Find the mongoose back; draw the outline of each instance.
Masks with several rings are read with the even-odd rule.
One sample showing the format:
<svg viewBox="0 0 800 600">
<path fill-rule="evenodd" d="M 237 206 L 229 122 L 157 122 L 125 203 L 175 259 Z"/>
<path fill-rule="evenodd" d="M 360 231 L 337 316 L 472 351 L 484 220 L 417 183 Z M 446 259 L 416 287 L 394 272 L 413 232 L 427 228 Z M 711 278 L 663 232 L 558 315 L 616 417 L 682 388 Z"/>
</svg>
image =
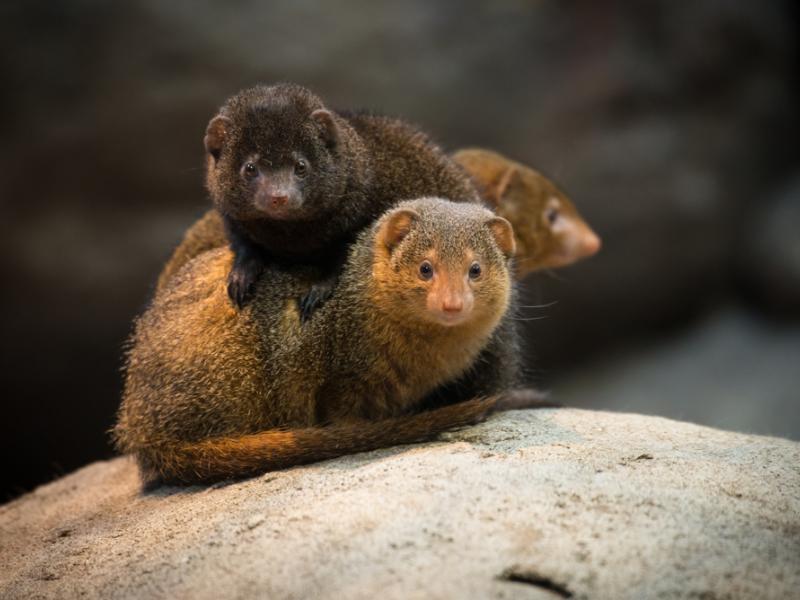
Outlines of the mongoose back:
<svg viewBox="0 0 800 600">
<path fill-rule="evenodd" d="M 483 149 L 465 149 L 454 153 L 453 159 L 465 168 L 475 182 L 486 204 L 498 214 L 511 222 L 514 228 L 517 245 L 517 254 L 515 264 L 517 278 L 523 278 L 536 270 L 563 267 L 596 253 L 601 245 L 600 239 L 582 217 L 568 197 L 549 180 L 533 169 L 492 151 Z"/>
<path fill-rule="evenodd" d="M 475 400 L 475 388 L 461 387 L 464 401 L 429 412 L 413 413 L 424 399 L 445 383 L 465 380 L 505 319 L 512 291 L 508 262 L 514 251 L 513 231 L 507 221 L 480 207 L 435 199 L 423 199 L 400 204 L 363 232 L 353 246 L 333 296 L 301 325 L 297 299 L 313 282 L 318 272 L 306 266 L 278 269 L 271 266 L 256 286 L 253 301 L 240 311 L 232 307 L 224 283 L 233 258 L 228 248 L 211 249 L 192 260 L 157 293 L 150 307 L 137 321 L 128 356 L 125 388 L 114 434 L 119 450 L 136 455 L 144 481 L 194 482 L 237 477 L 388 445 L 429 439 L 443 430 L 475 422 L 498 407 L 498 395 Z M 504 392 L 513 376 L 496 378 L 498 387 L 480 392 Z M 498 375 L 503 367 L 491 366 Z"/>
<path fill-rule="evenodd" d="M 401 120 L 361 113 L 337 113 L 327 108 L 321 99 L 307 89 L 293 83 L 248 88 L 229 98 L 207 127 L 204 143 L 207 151 L 207 186 L 215 206 L 223 217 L 235 259 L 229 277 L 228 294 L 239 307 L 245 303 L 266 262 L 292 261 L 322 267 L 328 279 L 334 279 L 343 264 L 348 245 L 362 228 L 400 200 L 436 195 L 457 202 L 479 202 L 477 192 L 467 175 L 424 134 Z M 317 303 L 326 297 L 332 286 L 322 278 L 301 304 L 305 317 Z"/>
<path fill-rule="evenodd" d="M 562 267 L 598 252 L 600 241 L 573 204 L 551 181 L 535 170 L 489 150 L 481 149 L 468 149 L 455 152 L 451 157 L 465 169 L 480 191 L 484 204 L 509 221 L 513 227 L 517 250 L 515 257 L 515 275 L 519 280 L 541 269 Z M 160 274 L 158 284 L 159 289 L 187 262 L 205 250 L 228 244 L 221 215 L 213 208 L 188 229 L 183 239 Z"/>
</svg>

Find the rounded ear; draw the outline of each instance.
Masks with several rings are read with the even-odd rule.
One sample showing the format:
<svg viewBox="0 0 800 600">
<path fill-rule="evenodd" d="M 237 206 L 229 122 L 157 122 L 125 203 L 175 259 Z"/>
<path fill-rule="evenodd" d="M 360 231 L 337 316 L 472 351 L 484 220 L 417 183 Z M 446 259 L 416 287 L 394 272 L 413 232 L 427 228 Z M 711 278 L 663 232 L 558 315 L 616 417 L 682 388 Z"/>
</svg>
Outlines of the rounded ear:
<svg viewBox="0 0 800 600">
<path fill-rule="evenodd" d="M 218 160 L 230 128 L 232 124 L 231 120 L 221 115 L 217 115 L 209 122 L 204 139 L 204 144 L 207 152 L 213 156 L 214 160 Z"/>
<path fill-rule="evenodd" d="M 486 222 L 496 242 L 500 249 L 507 258 L 511 258 L 514 254 L 516 250 L 516 245 L 513 230 L 509 221 L 501 217 L 495 217 Z"/>
<path fill-rule="evenodd" d="M 495 209 L 511 191 L 522 183 L 519 169 L 515 166 L 510 166 L 503 171 L 497 180 L 486 184 L 485 189 L 486 202 Z"/>
<path fill-rule="evenodd" d="M 420 218 L 418 213 L 410 209 L 396 209 L 383 218 L 376 237 L 376 241 L 382 244 L 391 252 L 410 232 L 415 221 Z"/>
<path fill-rule="evenodd" d="M 328 147 L 333 147 L 338 143 L 339 135 L 338 127 L 331 112 L 325 109 L 317 109 L 310 114 L 311 119 L 316 122 L 320 129 L 322 138 Z"/>
</svg>

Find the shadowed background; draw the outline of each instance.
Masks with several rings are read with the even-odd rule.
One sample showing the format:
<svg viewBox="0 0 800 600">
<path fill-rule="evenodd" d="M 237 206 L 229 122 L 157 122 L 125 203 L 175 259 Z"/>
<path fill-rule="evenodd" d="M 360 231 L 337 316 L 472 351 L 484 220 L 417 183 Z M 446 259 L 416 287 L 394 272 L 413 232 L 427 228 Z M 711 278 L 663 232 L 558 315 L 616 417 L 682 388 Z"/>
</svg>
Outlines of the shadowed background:
<svg viewBox="0 0 800 600">
<path fill-rule="evenodd" d="M 207 122 L 228 94 L 256 82 L 295 81 L 309 86 L 335 107 L 368 107 L 406 118 L 426 129 L 448 150 L 475 144 L 494 148 L 553 177 L 571 196 L 605 242 L 600 255 L 575 267 L 527 280 L 524 290 L 529 369 L 566 404 L 662 414 L 726 428 L 800 438 L 800 170 L 798 164 L 797 8 L 794 3 L 703 0 L 689 4 L 665 1 L 407 2 L 391 7 L 372 2 L 186 2 L 74 0 L 7 2 L 0 9 L 1 124 L 0 219 L 2 438 L 4 462 L 0 500 L 111 452 L 107 438 L 121 390 L 122 347 L 134 316 L 144 308 L 159 270 L 187 226 L 210 205 L 202 186 L 202 136 Z"/>
</svg>

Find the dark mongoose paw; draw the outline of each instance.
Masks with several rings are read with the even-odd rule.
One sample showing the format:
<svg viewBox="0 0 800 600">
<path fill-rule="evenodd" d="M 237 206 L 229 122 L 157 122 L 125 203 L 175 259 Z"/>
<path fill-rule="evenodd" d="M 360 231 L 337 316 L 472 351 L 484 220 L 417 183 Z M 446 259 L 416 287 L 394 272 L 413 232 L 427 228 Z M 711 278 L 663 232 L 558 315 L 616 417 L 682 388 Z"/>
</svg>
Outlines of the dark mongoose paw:
<svg viewBox="0 0 800 600">
<path fill-rule="evenodd" d="M 229 274 L 228 279 L 227 291 L 230 298 L 235 305 L 240 309 L 252 298 L 255 285 L 259 278 L 263 268 L 261 261 L 255 259 L 239 263 L 235 263 Z"/>
<path fill-rule="evenodd" d="M 549 393 L 532 388 L 520 388 L 518 389 L 508 390 L 501 395 L 495 407 L 495 411 L 502 411 L 541 408 L 557 408 L 563 406 L 559 403 L 549 400 Z"/>
<path fill-rule="evenodd" d="M 330 283 L 325 283 L 321 284 L 315 284 L 306 295 L 299 299 L 299 303 L 300 313 L 302 322 L 306 322 L 319 307 L 327 300 L 331 297 L 333 290 L 333 285 Z"/>
</svg>

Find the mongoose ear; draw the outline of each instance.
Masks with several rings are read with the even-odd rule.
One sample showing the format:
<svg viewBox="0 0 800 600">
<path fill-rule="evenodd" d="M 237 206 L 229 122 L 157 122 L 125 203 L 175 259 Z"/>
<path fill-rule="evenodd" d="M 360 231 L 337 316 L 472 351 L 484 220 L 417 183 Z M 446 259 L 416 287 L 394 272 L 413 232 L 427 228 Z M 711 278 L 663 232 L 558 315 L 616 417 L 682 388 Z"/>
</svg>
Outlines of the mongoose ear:
<svg viewBox="0 0 800 600">
<path fill-rule="evenodd" d="M 410 209 L 397 209 L 388 214 L 383 220 L 376 237 L 378 242 L 383 244 L 390 251 L 394 249 L 408 234 L 411 230 L 414 223 L 419 217 L 418 213 Z"/>
<path fill-rule="evenodd" d="M 501 217 L 492 217 L 487 224 L 493 235 L 500 249 L 507 258 L 511 258 L 514 254 L 516 250 L 516 245 L 513 230 L 509 221 Z"/>
<path fill-rule="evenodd" d="M 513 189 L 517 186 L 522 183 L 519 169 L 515 166 L 510 166 L 503 171 L 497 180 L 486 185 L 485 199 L 491 207 L 496 208 L 509 193 Z"/>
<path fill-rule="evenodd" d="M 333 147 L 337 145 L 339 138 L 339 134 L 338 127 L 331 112 L 325 109 L 317 109 L 311 113 L 311 119 L 316 122 L 320 129 L 322 138 L 328 147 Z"/>
<path fill-rule="evenodd" d="M 227 136 L 229 128 L 232 124 L 231 120 L 221 115 L 217 115 L 209 122 L 204 139 L 204 144 L 207 152 L 212 155 L 215 161 L 218 160 Z"/>
</svg>

